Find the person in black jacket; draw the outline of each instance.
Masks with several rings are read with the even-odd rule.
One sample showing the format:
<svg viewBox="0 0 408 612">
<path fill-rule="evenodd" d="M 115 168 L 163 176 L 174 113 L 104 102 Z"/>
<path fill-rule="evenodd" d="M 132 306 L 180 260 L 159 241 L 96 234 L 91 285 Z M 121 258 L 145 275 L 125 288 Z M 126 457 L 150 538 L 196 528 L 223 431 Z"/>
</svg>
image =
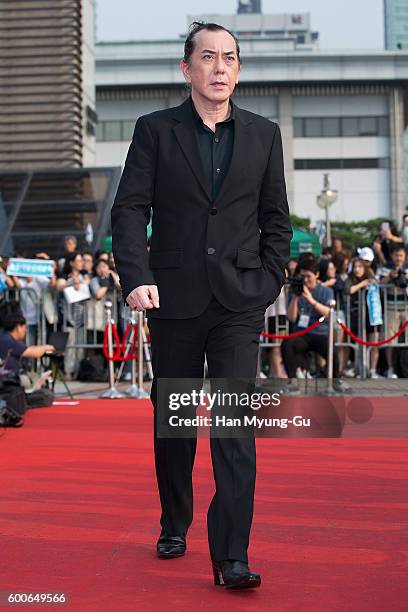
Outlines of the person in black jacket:
<svg viewBox="0 0 408 612">
<path fill-rule="evenodd" d="M 155 415 L 155 463 L 162 510 L 161 522 L 162 530 L 157 546 L 158 557 L 171 558 L 185 553 L 186 535 L 193 515 L 192 472 L 197 438 L 171 439 L 156 434 L 161 422 L 158 389 L 162 379 L 189 379 L 202 382 L 206 357 L 210 379 L 256 377 L 259 337 L 264 325 L 265 310 L 278 296 L 285 279 L 284 272 L 292 236 L 285 185 L 281 134 L 278 124 L 239 108 L 230 98 L 238 81 L 241 67 L 239 45 L 234 35 L 220 25 L 194 23 L 187 38 L 181 68 L 192 93 L 180 106 L 152 113 L 138 118 L 112 211 L 113 252 L 125 299 L 132 308 L 147 312 L 151 340 L 154 377 L 151 394 Z M 253 437 L 224 438 L 216 435 L 211 436 L 211 449 L 216 488 L 208 513 L 208 538 L 216 583 L 238 588 L 260 586 L 260 576 L 249 571 L 247 551 L 252 520 L 255 476 L 255 443 Z M 153 211 L 150 252 L 146 247 L 146 228 Z"/>
</svg>

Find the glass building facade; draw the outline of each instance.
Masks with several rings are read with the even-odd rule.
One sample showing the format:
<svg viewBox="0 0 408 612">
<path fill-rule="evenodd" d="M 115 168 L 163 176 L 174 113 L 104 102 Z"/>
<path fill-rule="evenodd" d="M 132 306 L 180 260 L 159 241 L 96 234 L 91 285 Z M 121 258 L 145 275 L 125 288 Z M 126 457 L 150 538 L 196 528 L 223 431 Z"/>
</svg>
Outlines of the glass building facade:
<svg viewBox="0 0 408 612">
<path fill-rule="evenodd" d="M 384 17 L 385 39 L 385 48 L 390 50 L 397 49 L 408 49 L 408 0 L 384 0 Z"/>
<path fill-rule="evenodd" d="M 0 253 L 3 257 L 18 254 L 29 257 L 40 251 L 45 251 L 52 257 L 60 257 L 63 247 L 64 236 L 73 234 L 77 239 L 79 248 L 89 247 L 94 250 L 100 248 L 103 238 L 110 233 L 110 211 L 120 178 L 121 168 L 89 168 L 85 169 L 65 169 L 20 171 L 16 170 L 0 171 Z"/>
</svg>

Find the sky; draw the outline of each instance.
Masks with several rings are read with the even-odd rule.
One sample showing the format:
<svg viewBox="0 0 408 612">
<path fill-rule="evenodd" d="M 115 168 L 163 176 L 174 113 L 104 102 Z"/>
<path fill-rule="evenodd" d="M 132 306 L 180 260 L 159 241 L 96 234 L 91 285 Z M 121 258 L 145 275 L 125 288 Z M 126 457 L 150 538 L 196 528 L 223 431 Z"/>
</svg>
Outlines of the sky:
<svg viewBox="0 0 408 612">
<path fill-rule="evenodd" d="M 187 30 L 187 14 L 194 15 L 205 13 L 214 13 L 231 14 L 236 12 L 238 0 L 177 0 L 173 2 L 169 0 L 96 0 L 96 32 L 98 41 L 112 41 L 146 39 L 169 38 L 177 37 Z M 383 0 L 262 0 L 262 13 L 296 13 L 311 12 L 312 30 L 320 33 L 320 49 L 325 50 L 348 49 L 383 49 L 384 44 L 383 25 Z"/>
</svg>

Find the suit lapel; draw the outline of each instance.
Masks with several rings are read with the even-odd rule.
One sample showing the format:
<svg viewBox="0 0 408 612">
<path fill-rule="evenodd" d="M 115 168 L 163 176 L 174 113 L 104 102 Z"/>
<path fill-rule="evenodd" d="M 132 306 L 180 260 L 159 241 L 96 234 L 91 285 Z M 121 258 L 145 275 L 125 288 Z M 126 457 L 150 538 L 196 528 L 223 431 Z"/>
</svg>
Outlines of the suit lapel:
<svg viewBox="0 0 408 612">
<path fill-rule="evenodd" d="M 211 200 L 211 190 L 207 180 L 201 158 L 196 135 L 194 121 L 190 101 L 188 100 L 178 107 L 176 116 L 179 122 L 173 129 L 180 146 L 196 178 L 200 184 L 208 199 Z"/>
</svg>

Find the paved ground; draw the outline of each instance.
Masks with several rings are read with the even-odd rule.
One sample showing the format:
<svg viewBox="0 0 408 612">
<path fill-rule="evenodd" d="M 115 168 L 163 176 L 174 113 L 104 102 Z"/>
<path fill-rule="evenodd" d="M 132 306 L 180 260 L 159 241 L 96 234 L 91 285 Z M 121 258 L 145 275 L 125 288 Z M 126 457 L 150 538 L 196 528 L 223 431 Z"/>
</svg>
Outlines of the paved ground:
<svg viewBox="0 0 408 612">
<path fill-rule="evenodd" d="M 345 379 L 347 383 L 352 389 L 352 394 L 358 396 L 393 396 L 395 397 L 408 396 L 408 379 L 396 379 L 394 380 L 382 379 L 373 380 Z M 106 383 L 84 383 L 77 381 L 72 381 L 67 383 L 74 397 L 83 398 L 93 398 L 98 397 L 110 386 Z M 303 394 L 311 395 L 324 392 L 326 383 L 324 380 L 319 380 L 317 386 L 314 379 L 307 381 L 300 381 L 302 385 Z M 278 384 L 278 381 L 271 381 L 268 379 L 263 379 L 259 381 L 265 390 Z M 66 391 L 61 383 L 57 383 L 56 388 L 57 395 L 66 396 Z M 123 382 L 117 385 L 117 389 L 124 394 L 130 383 Z M 147 392 L 150 392 L 151 382 L 145 382 L 144 387 Z"/>
</svg>

